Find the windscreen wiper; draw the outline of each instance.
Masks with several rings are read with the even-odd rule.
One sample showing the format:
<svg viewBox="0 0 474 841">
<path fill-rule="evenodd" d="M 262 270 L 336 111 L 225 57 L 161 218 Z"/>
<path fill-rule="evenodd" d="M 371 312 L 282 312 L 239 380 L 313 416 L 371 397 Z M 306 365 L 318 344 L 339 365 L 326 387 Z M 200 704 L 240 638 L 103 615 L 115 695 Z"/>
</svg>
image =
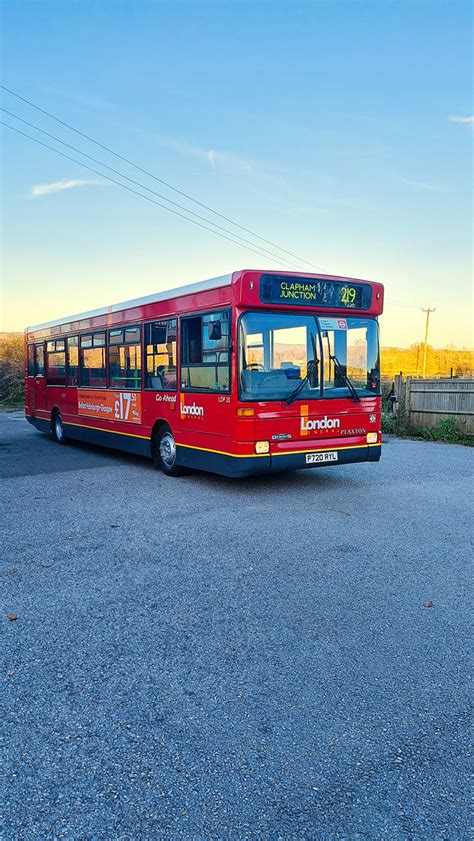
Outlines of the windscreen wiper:
<svg viewBox="0 0 474 841">
<path fill-rule="evenodd" d="M 341 364 L 335 355 L 328 354 L 330 358 L 333 362 L 339 377 L 344 381 L 349 391 L 354 402 L 360 402 L 360 397 L 348 376 L 345 368 Z"/>
<path fill-rule="evenodd" d="M 305 377 L 300 381 L 296 387 L 285 400 L 286 405 L 291 405 L 295 401 L 297 397 L 304 387 L 309 380 L 311 376 L 315 373 L 317 374 L 317 363 L 314 359 L 312 360 L 308 360 L 307 367 L 307 371 Z"/>
</svg>

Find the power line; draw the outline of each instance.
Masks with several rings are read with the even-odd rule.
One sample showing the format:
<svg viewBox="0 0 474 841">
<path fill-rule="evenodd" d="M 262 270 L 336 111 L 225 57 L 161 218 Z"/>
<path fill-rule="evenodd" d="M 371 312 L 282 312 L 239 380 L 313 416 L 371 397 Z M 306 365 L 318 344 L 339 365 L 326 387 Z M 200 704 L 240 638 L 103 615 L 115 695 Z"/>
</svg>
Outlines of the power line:
<svg viewBox="0 0 474 841">
<path fill-rule="evenodd" d="M 40 112 L 92 143 L 98 146 L 104 150 L 158 182 L 229 223 L 246 232 L 288 255 L 320 271 L 324 271 L 322 268 L 292 252 L 285 249 L 255 232 L 200 201 L 166 181 L 156 176 L 139 165 L 88 135 L 44 109 L 4 85 L 0 85 L 0 88 Z"/>
<path fill-rule="evenodd" d="M 326 274 L 326 270 L 269 240 L 221 213 L 145 169 L 139 165 L 88 135 L 4 85 L 0 83 L 0 88 L 55 121 L 161 184 L 211 213 L 260 240 L 303 263 Z M 3 125 L 57 153 L 73 161 L 95 173 L 141 197 L 149 200 L 161 207 L 237 245 L 244 247 L 232 237 L 235 237 L 249 244 L 248 240 L 199 215 L 124 174 L 38 127 L 2 108 L 1 110 L 65 146 L 77 152 L 143 189 L 157 196 L 214 227 L 231 235 L 229 237 L 204 225 L 145 196 L 105 175 L 51 147 L 5 123 Z M 250 243 L 250 250 L 254 253 L 264 257 L 270 256 L 294 268 L 294 264 L 287 260 L 264 249 L 257 251 L 254 243 Z M 418 307 L 390 299 L 386 299 L 387 303 L 408 309 L 418 309 Z"/>
<path fill-rule="evenodd" d="M 184 219 L 189 222 L 237 245 L 267 259 L 267 256 L 254 248 L 251 248 L 193 219 L 141 193 L 77 159 L 45 143 L 13 126 L 0 120 L 0 124 L 38 144 L 39 145 L 50 150 L 63 157 L 74 162 L 105 179 L 130 192 L 166 210 L 171 213 Z M 286 262 L 281 257 L 280 262 Z"/>
<path fill-rule="evenodd" d="M 256 244 L 249 240 L 218 224 L 180 204 L 168 198 L 162 194 L 135 180 L 98 159 L 84 152 L 80 149 L 62 140 L 56 136 L 44 130 L 32 123 L 2 107 L 1 106 L 0 110 L 12 117 L 55 141 L 114 173 L 124 179 L 146 191 L 162 199 L 172 205 L 226 233 L 233 237 L 241 240 L 251 246 L 257 245 Z M 284 262 L 302 271 L 301 267 L 262 247 L 257 244 L 261 252 L 265 252 L 265 256 L 267 256 L 278 261 Z"/>
<path fill-rule="evenodd" d="M 408 309 L 419 310 L 419 307 L 415 305 L 411 305 L 397 301 L 393 299 L 386 299 L 387 303 L 404 308 Z"/>
</svg>

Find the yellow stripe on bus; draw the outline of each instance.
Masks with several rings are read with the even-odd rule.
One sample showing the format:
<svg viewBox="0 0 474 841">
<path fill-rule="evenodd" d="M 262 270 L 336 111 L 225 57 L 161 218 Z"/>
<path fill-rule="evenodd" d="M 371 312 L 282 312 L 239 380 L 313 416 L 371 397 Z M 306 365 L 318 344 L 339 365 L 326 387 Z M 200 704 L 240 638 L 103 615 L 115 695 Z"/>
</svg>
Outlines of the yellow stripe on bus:
<svg viewBox="0 0 474 841">
<path fill-rule="evenodd" d="M 299 450 L 284 452 L 261 454 L 237 454 L 191 445 L 176 442 L 176 446 L 199 450 L 223 455 L 235 458 L 255 458 L 269 456 L 277 456 L 299 454 L 314 452 L 331 452 L 335 451 L 342 452 L 345 450 L 354 449 L 364 449 L 367 447 L 380 446 L 380 444 L 375 444 L 353 445 L 344 447 L 324 448 Z"/>
<path fill-rule="evenodd" d="M 258 458 L 270 456 L 284 456 L 317 452 L 341 452 L 352 449 L 363 449 L 370 447 L 381 446 L 381 443 L 358 445 L 352 445 L 339 447 L 325 448 L 307 448 L 303 450 L 297 450 L 282 452 L 276 452 L 265 454 L 257 454 L 253 453 L 243 454 L 237 454 L 219 450 L 176 442 L 176 446 L 222 455 L 234 458 Z M 98 431 L 108 433 L 123 435 L 138 438 L 144 440 L 150 440 L 150 436 L 144 436 L 117 430 L 111 430 L 93 426 L 64 421 L 64 426 L 74 426 Z M 35 417 L 27 415 L 29 417 Z"/>
<path fill-rule="evenodd" d="M 238 454 L 196 446 L 194 445 L 183 444 L 176 441 L 176 447 L 181 447 L 219 454 L 235 458 L 257 458 L 267 456 L 271 453 L 265 454 Z"/>
</svg>

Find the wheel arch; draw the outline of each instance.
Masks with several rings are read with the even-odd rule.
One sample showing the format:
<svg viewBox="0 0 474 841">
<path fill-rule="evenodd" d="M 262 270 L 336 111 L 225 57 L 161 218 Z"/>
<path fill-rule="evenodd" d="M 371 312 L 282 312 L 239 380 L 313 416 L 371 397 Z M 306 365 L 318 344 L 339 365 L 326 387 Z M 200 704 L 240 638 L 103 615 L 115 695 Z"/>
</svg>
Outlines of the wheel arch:
<svg viewBox="0 0 474 841">
<path fill-rule="evenodd" d="M 156 438 L 161 431 L 166 428 L 171 430 L 171 427 L 168 421 L 163 418 L 159 418 L 155 420 L 153 425 L 150 440 L 150 450 L 152 458 L 154 454 L 154 446 Z"/>
</svg>

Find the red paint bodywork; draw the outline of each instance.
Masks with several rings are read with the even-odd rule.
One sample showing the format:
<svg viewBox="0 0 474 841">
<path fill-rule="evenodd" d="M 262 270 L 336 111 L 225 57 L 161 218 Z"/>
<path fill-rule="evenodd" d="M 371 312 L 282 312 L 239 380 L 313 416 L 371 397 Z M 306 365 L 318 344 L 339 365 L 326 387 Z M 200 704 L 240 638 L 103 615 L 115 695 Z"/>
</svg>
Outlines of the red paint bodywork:
<svg viewBox="0 0 474 841">
<path fill-rule="evenodd" d="M 328 315 L 342 314 L 342 310 L 319 309 L 297 305 L 276 306 L 263 304 L 258 295 L 259 278 L 269 271 L 242 270 L 229 275 L 229 282 L 217 288 L 174 296 L 171 290 L 168 298 L 131 307 L 68 320 L 43 329 L 31 328 L 25 332 L 25 354 L 26 416 L 38 428 L 49 431 L 52 410 L 59 409 L 69 437 L 97 441 L 95 433 L 115 433 L 102 443 L 151 456 L 151 444 L 154 426 L 164 420 L 171 428 L 185 464 L 231 475 L 240 475 L 280 468 L 279 455 L 302 454 L 301 463 L 289 463 L 284 466 L 304 467 L 304 453 L 336 450 L 340 453 L 352 449 L 360 451 L 351 461 L 378 460 L 380 455 L 381 401 L 380 396 L 362 397 L 359 404 L 348 398 L 310 400 L 310 418 L 339 417 L 340 425 L 336 435 L 334 430 L 317 430 L 301 436 L 301 404 L 309 401 L 296 400 L 290 407 L 282 401 L 256 402 L 240 401 L 238 395 L 238 346 L 237 327 L 239 316 L 247 310 L 273 310 Z M 107 328 L 193 313 L 199 313 L 224 307 L 232 309 L 231 394 L 185 392 L 185 403 L 197 403 L 205 409 L 202 416 L 180 416 L 179 375 L 176 403 L 160 400 L 160 392 L 141 389 L 142 421 L 140 425 L 118 421 L 78 416 L 77 387 L 46 385 L 45 378 L 27 376 L 27 344 Z M 370 310 L 344 310 L 345 315 L 377 316 L 383 312 L 383 285 L 371 282 L 373 303 Z M 352 281 L 357 279 L 335 276 L 282 272 L 277 275 L 293 278 Z M 229 456 L 236 469 L 221 468 L 218 458 L 204 465 L 198 455 L 211 454 Z M 377 452 L 369 453 L 365 434 L 351 434 L 350 429 L 378 432 Z M 256 456 L 255 441 L 270 441 L 270 456 Z M 237 417 L 237 408 L 254 408 L 254 417 Z M 272 435 L 291 434 L 291 440 L 272 441 Z M 177 365 L 180 369 L 180 333 L 178 320 Z"/>
</svg>

